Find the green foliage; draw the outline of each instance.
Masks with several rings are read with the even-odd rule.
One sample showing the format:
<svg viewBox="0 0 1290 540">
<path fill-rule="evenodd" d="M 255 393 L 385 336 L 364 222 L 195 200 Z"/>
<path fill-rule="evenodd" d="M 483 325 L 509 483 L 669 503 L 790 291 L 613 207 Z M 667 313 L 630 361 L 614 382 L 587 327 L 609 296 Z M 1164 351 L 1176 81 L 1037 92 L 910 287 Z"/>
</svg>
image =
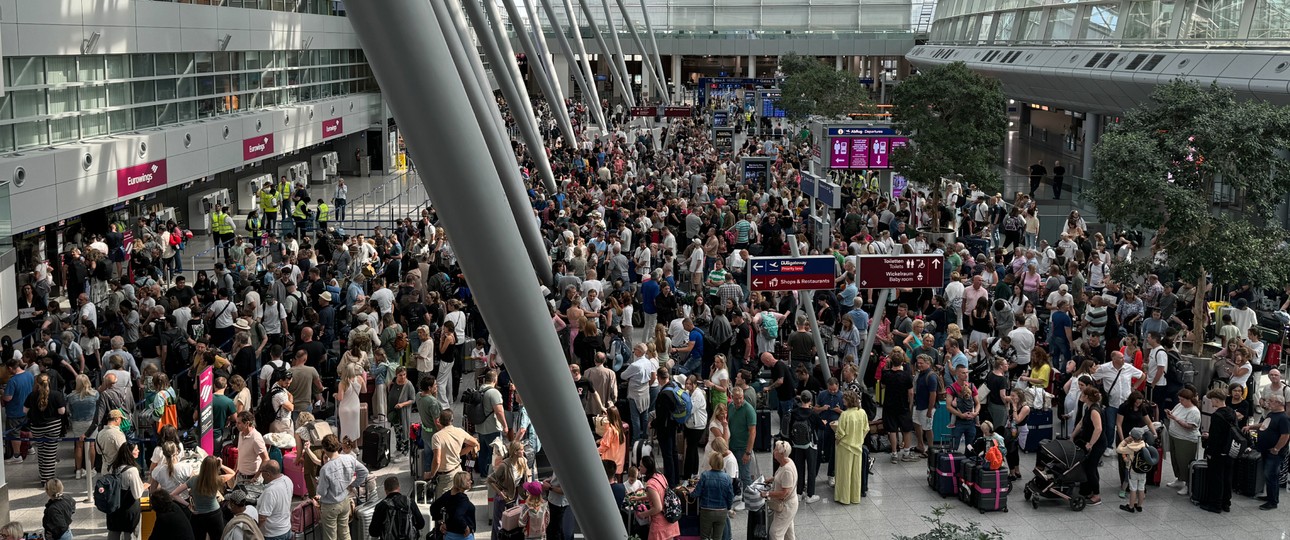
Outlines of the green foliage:
<svg viewBox="0 0 1290 540">
<path fill-rule="evenodd" d="M 948 504 L 932 508 L 933 516 L 922 516 L 923 520 L 931 524 L 932 528 L 930 531 L 913 536 L 893 535 L 894 540 L 1004 540 L 1006 533 L 996 527 L 988 531 L 982 530 L 979 524 L 970 520 L 964 525 L 945 521 L 945 516 L 951 508 Z"/>
<path fill-rule="evenodd" d="M 1290 110 L 1261 101 L 1238 101 L 1233 91 L 1216 86 L 1206 88 L 1194 82 L 1178 80 L 1157 87 L 1149 104 L 1130 112 L 1121 123 L 1112 126 L 1094 149 L 1096 167 L 1093 182 L 1086 194 L 1104 222 L 1158 230 L 1156 246 L 1165 250 L 1167 262 L 1186 281 L 1194 281 L 1209 272 L 1217 283 L 1248 282 L 1268 285 L 1284 280 L 1288 274 L 1287 231 L 1276 221 L 1275 206 L 1290 189 Z"/>
<path fill-rule="evenodd" d="M 892 165 L 911 182 L 924 186 L 936 186 L 942 176 L 957 172 L 986 192 L 1002 191 L 1002 183 L 993 166 L 1006 136 L 1007 120 L 1005 97 L 998 81 L 973 72 L 962 61 L 932 68 L 905 80 L 893 90 L 893 123 L 898 130 L 911 135 L 913 145 L 893 151 Z"/>
<path fill-rule="evenodd" d="M 780 71 L 785 75 L 780 84 L 781 96 L 778 104 L 792 121 L 800 121 L 812 115 L 834 118 L 842 117 L 849 113 L 863 112 L 871 108 L 867 91 L 855 75 L 845 71 L 840 71 L 812 56 L 805 56 L 791 53 L 780 59 Z"/>
</svg>

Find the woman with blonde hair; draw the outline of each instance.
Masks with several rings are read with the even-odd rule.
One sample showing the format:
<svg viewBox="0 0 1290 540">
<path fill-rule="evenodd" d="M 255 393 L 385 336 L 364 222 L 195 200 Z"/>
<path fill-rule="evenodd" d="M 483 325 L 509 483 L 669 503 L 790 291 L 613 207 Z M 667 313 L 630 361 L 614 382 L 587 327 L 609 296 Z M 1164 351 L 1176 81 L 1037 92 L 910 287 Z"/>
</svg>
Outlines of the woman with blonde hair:
<svg viewBox="0 0 1290 540">
<path fill-rule="evenodd" d="M 337 414 L 339 421 L 339 437 L 346 437 L 357 440 L 361 437 L 360 429 L 361 425 L 359 395 L 366 391 L 366 378 L 358 364 L 350 363 L 345 365 L 339 374 L 339 382 L 336 394 Z"/>
<path fill-rule="evenodd" d="M 498 494 L 494 499 L 492 518 L 492 530 L 493 538 L 499 538 L 503 511 L 518 501 L 523 483 L 530 475 L 530 470 L 525 455 L 523 442 L 517 441 L 510 441 L 506 447 L 506 457 L 501 461 L 500 465 L 494 468 L 486 480 L 487 486 Z"/>
<path fill-rule="evenodd" d="M 240 375 L 234 375 L 228 379 L 228 387 L 225 395 L 232 395 L 235 406 L 236 412 L 252 411 L 252 402 L 250 389 L 247 387 L 245 379 Z"/>
<path fill-rule="evenodd" d="M 67 396 L 67 406 L 72 424 L 70 433 L 83 434 L 87 432 L 91 426 L 96 409 L 99 394 L 93 387 L 89 377 L 83 373 L 76 376 L 75 389 L 71 395 Z M 86 474 L 87 463 L 85 461 L 85 441 L 78 439 L 74 444 L 75 448 L 74 456 L 76 479 L 84 478 Z M 96 450 L 95 445 L 90 444 L 91 452 Z M 92 453 L 89 459 L 93 459 Z"/>
<path fill-rule="evenodd" d="M 62 420 L 67 410 L 66 399 L 63 393 L 51 387 L 50 375 L 42 373 L 36 377 L 33 391 L 27 396 L 23 409 L 30 423 L 32 436 L 42 442 L 35 443 L 39 470 L 39 476 L 42 487 L 49 480 L 55 477 L 58 445 L 57 439 L 61 434 Z"/>
<path fill-rule="evenodd" d="M 150 491 L 161 489 L 174 495 L 182 491 L 182 487 L 192 474 L 191 468 L 178 460 L 181 453 L 181 447 L 170 441 L 166 441 L 159 447 L 162 457 L 161 462 L 155 465 L 150 474 L 148 489 Z"/>
</svg>

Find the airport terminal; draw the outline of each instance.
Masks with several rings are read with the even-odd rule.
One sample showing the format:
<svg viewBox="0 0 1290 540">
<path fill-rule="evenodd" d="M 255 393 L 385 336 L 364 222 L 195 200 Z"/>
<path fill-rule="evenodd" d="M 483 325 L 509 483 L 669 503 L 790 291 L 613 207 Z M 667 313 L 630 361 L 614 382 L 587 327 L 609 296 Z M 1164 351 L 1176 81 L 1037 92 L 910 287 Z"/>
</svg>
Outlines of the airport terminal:
<svg viewBox="0 0 1290 540">
<path fill-rule="evenodd" d="M 1273 539 L 1290 530 L 1278 503 L 1290 473 L 1284 346 L 1290 330 L 1290 178 L 1290 111 L 1287 6 L 1266 2 L 877 0 L 0 0 L 0 365 L 4 459 L 0 466 L 0 539 L 437 539 L 1147 538 L 1200 534 Z M 1241 124 L 1212 130 L 1197 118 L 1225 118 Z"/>
</svg>

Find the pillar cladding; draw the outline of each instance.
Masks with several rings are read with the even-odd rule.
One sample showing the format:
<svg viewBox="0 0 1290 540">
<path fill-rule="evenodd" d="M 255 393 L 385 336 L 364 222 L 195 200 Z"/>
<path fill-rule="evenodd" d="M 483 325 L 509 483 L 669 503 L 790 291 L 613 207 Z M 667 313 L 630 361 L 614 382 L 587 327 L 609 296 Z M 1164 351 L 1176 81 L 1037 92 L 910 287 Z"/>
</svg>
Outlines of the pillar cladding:
<svg viewBox="0 0 1290 540">
<path fill-rule="evenodd" d="M 445 36 L 425 0 L 369 0 L 349 3 L 348 18 L 368 58 L 369 64 L 403 131 L 416 162 L 433 164 L 443 173 L 421 177 L 447 229 L 454 235 L 454 246 L 463 270 L 472 284 L 481 313 L 489 327 L 507 329 L 493 335 L 498 347 L 509 354 L 508 370 L 521 393 L 541 398 L 529 400 L 529 410 L 536 428 L 545 435 L 549 458 L 562 482 L 584 536 L 599 540 L 622 540 L 628 536 L 603 473 L 590 428 L 583 422 L 568 421 L 584 415 L 555 334 L 551 332 L 546 304 L 527 269 L 521 272 L 512 271 L 514 254 L 526 250 L 512 219 L 498 219 L 509 215 L 505 192 L 496 171 L 478 164 L 490 162 L 483 134 L 475 118 L 467 94 L 456 74 Z"/>
</svg>

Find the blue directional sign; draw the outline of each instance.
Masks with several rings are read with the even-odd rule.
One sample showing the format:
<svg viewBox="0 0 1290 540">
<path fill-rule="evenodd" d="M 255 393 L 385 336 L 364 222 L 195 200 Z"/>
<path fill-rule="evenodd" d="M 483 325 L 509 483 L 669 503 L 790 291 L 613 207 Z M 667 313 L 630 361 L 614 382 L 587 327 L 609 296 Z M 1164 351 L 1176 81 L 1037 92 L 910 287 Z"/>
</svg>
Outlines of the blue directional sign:
<svg viewBox="0 0 1290 540">
<path fill-rule="evenodd" d="M 836 267 L 836 258 L 827 256 L 788 257 L 753 257 L 749 263 L 749 282 L 751 291 L 785 291 L 833 289 Z"/>
<path fill-rule="evenodd" d="M 840 186 L 825 179 L 820 179 L 816 186 L 816 197 L 829 208 L 841 208 L 841 190 Z"/>
<path fill-rule="evenodd" d="M 804 195 L 811 198 L 815 197 L 816 189 L 818 178 L 814 174 L 804 171 L 800 171 L 800 182 L 799 187 Z"/>
<path fill-rule="evenodd" d="M 829 127 L 827 131 L 829 137 L 848 136 L 869 136 L 896 135 L 896 131 L 892 128 L 886 127 Z"/>
</svg>

